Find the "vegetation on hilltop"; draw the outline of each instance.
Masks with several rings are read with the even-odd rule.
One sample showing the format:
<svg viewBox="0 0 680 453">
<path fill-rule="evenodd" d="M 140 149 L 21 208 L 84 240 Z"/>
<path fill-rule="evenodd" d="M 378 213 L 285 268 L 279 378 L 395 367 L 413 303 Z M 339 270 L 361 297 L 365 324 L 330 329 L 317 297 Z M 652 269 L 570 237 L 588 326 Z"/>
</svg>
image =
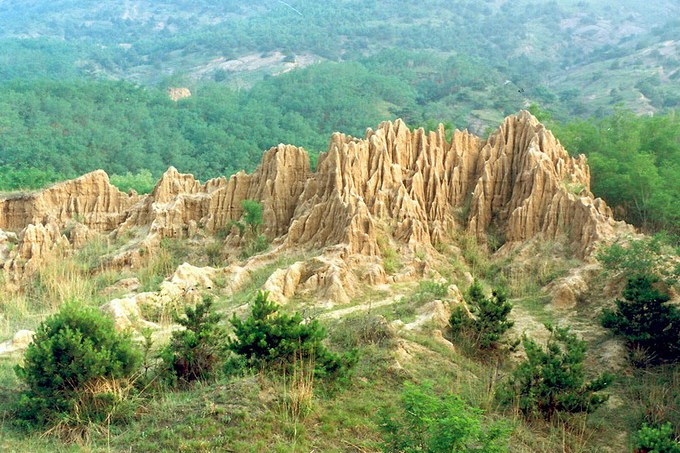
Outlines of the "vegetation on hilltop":
<svg viewBox="0 0 680 453">
<path fill-rule="evenodd" d="M 645 116 L 635 116 L 629 111 L 617 109 L 612 115 L 584 120 L 575 120 L 561 124 L 549 121 L 547 126 L 552 128 L 567 150 L 574 155 L 586 154 L 592 173 L 592 192 L 605 199 L 618 215 L 630 223 L 642 227 L 647 231 L 666 230 L 676 234 L 680 232 L 680 183 L 680 118 L 674 110 L 665 115 Z"/>
<path fill-rule="evenodd" d="M 476 73 L 481 80 L 487 72 L 500 75 L 492 86 L 496 96 L 515 95 L 521 101 L 545 101 L 564 114 L 601 113 L 619 101 L 641 113 L 678 105 L 678 53 L 666 44 L 677 40 L 680 29 L 677 19 L 678 5 L 671 0 L 657 0 L 653 3 L 556 0 L 542 3 L 529 0 L 472 2 L 465 0 L 447 1 L 436 0 L 377 3 L 355 0 L 334 3 L 297 0 L 288 4 L 265 0 L 254 1 L 137 3 L 101 1 L 96 8 L 71 0 L 56 2 L 38 1 L 22 4 L 22 8 L 0 7 L 0 37 L 6 57 L 0 73 L 0 81 L 85 78 L 92 79 L 123 79 L 142 84 L 191 83 L 213 80 L 246 87 L 265 76 L 291 69 L 294 63 L 314 61 L 361 61 L 388 49 L 399 49 L 436 54 L 444 58 L 474 58 L 487 69 Z M 448 74 L 437 70 L 437 63 L 424 66 L 422 74 L 438 72 L 436 83 L 446 88 Z M 465 120 L 481 119 L 489 113 L 476 112 Z M 252 67 L 243 62 L 261 61 Z M 271 58 L 276 53 L 283 58 Z"/>
</svg>

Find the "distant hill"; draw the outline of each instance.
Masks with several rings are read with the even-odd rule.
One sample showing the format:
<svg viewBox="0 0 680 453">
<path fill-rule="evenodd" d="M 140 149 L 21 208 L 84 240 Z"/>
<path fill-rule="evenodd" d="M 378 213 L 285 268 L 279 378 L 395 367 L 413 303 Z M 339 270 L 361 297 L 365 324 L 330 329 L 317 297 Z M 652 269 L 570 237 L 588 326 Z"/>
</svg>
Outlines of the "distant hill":
<svg viewBox="0 0 680 453">
<path fill-rule="evenodd" d="M 619 102 L 641 114 L 679 106 L 680 98 L 680 60 L 676 49 L 680 38 L 680 4 L 671 0 L 606 2 L 597 0 L 540 2 L 518 1 L 384 1 L 379 3 L 350 0 L 329 3 L 306 0 L 277 1 L 271 0 L 209 2 L 205 1 L 141 2 L 88 2 L 64 1 L 23 1 L 20 8 L 10 1 L 0 2 L 0 41 L 4 50 L 0 56 L 0 80 L 47 78 L 123 79 L 142 84 L 171 83 L 179 79 L 188 84 L 214 80 L 239 88 L 248 87 L 263 77 L 293 70 L 322 60 L 345 61 L 368 59 L 378 71 L 382 65 L 372 63 L 386 49 L 434 53 L 444 62 L 453 57 L 472 60 L 476 74 L 488 74 L 491 80 L 484 80 L 489 96 L 512 99 L 512 108 L 496 112 L 449 96 L 452 91 L 471 89 L 470 84 L 459 84 L 451 70 L 435 63 L 414 63 L 410 68 L 419 77 L 441 89 L 425 89 L 424 96 L 467 106 L 467 122 L 488 126 L 530 101 L 553 106 L 560 113 L 582 116 L 600 112 Z"/>
</svg>

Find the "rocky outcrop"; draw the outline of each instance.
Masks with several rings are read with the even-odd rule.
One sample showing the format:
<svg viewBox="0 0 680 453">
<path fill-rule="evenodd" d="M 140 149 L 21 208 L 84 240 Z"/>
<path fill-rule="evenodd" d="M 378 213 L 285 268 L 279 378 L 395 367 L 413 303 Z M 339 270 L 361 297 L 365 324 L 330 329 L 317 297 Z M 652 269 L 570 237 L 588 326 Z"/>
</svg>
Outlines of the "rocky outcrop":
<svg viewBox="0 0 680 453">
<path fill-rule="evenodd" d="M 225 244 L 238 245 L 241 240 L 233 223 L 242 217 L 242 200 L 255 199 L 263 204 L 263 233 L 281 250 L 288 248 L 324 251 L 318 258 L 276 273 L 267 285 L 274 296 L 285 301 L 293 292 L 314 288 L 330 300 L 348 301 L 352 297 L 354 282 L 360 280 L 375 284 L 394 282 L 401 277 L 387 274 L 380 264 L 387 244 L 394 244 L 399 256 L 433 251 L 433 246 L 464 232 L 476 236 L 482 244 L 493 234 L 495 244 L 505 243 L 504 250 L 535 237 L 550 239 L 565 236 L 580 257 L 586 257 L 598 241 L 628 227 L 614 220 L 606 204 L 589 193 L 590 176 L 585 157 L 571 158 L 557 140 L 527 111 L 507 118 L 496 132 L 485 141 L 465 131 L 455 131 L 449 140 L 442 127 L 435 131 L 411 130 L 401 121 L 386 122 L 360 139 L 337 133 L 332 136 L 328 151 L 319 156 L 316 172 L 311 172 L 309 158 L 303 148 L 281 144 L 264 153 L 260 166 L 251 174 L 242 173 L 201 182 L 170 167 L 149 195 L 125 194 L 109 184 L 107 175 L 100 170 L 36 193 L 0 198 L 0 229 L 21 231 L 15 262 L 23 263 L 63 245 L 66 238 L 59 233 L 71 225 L 71 244 L 80 245 L 98 232 L 119 236 L 131 228 L 145 236 L 139 247 L 153 250 L 163 237 L 182 238 L 222 233 L 228 236 Z M 427 266 L 414 258 L 401 273 L 402 277 L 423 275 Z M 141 253 L 129 250 L 116 258 L 121 264 L 138 262 Z"/>
<path fill-rule="evenodd" d="M 3 265 L 3 269 L 8 273 L 9 279 L 8 283 L 15 283 L 19 280 L 20 276 L 27 272 L 31 272 L 39 267 L 44 262 L 61 254 L 69 248 L 69 241 L 61 232 L 57 224 L 52 222 L 46 224 L 28 225 L 19 235 L 18 245 L 11 252 L 8 259 Z"/>
<path fill-rule="evenodd" d="M 191 97 L 192 95 L 191 91 L 185 87 L 172 87 L 167 89 L 167 93 L 169 97 L 172 101 L 177 101 L 181 99 Z"/>
<path fill-rule="evenodd" d="M 27 349 L 33 340 L 35 332 L 28 330 L 20 330 L 13 335 L 12 339 L 0 343 L 0 356 L 17 352 L 22 352 Z"/>
<path fill-rule="evenodd" d="M 173 322 L 173 315 L 180 313 L 185 305 L 199 302 L 204 292 L 219 288 L 222 294 L 231 295 L 249 280 L 251 269 L 235 265 L 219 269 L 211 267 L 197 267 L 183 262 L 172 275 L 161 283 L 158 291 L 129 294 L 123 297 L 111 300 L 99 308 L 113 317 L 117 329 L 122 330 L 132 327 L 148 327 L 157 328 L 159 324 L 166 324 Z M 119 281 L 118 286 L 127 287 L 131 282 Z"/>
<path fill-rule="evenodd" d="M 588 254 L 598 240 L 612 235 L 614 229 L 623 225 L 614 221 L 611 211 L 601 199 L 595 199 L 590 192 L 590 174 L 584 155 L 572 159 L 551 133 L 546 130 L 529 112 L 522 112 L 517 116 L 509 117 L 483 148 L 478 163 L 478 177 L 473 191 L 471 210 L 467 228 L 481 239 L 490 226 L 495 226 L 509 243 L 521 242 L 540 234 L 551 240 L 565 233 L 582 257 Z"/>
<path fill-rule="evenodd" d="M 11 252 L 15 247 L 18 242 L 18 238 L 16 234 L 12 232 L 8 232 L 0 230 L 0 262 L 3 262 L 8 259 Z"/>
<path fill-rule="evenodd" d="M 410 131 L 402 121 L 382 124 L 377 131 L 368 130 L 365 140 L 359 140 L 339 134 L 334 135 L 328 153 L 320 155 L 317 173 L 310 178 L 302 195 L 288 232 L 288 242 L 320 246 L 339 243 L 348 244 L 349 252 L 370 255 L 380 253 L 375 242 L 377 223 L 388 224 L 396 239 L 409 244 L 435 244 L 457 227 L 463 227 L 484 243 L 490 230 L 512 245 L 538 235 L 550 239 L 566 234 L 575 245 L 580 256 L 588 255 L 595 243 L 623 226 L 613 220 L 611 212 L 602 200 L 593 198 L 589 190 L 589 170 L 584 156 L 572 159 L 555 138 L 527 111 L 506 119 L 498 131 L 485 142 L 466 132 L 455 132 L 451 141 L 447 141 L 443 129 L 428 133 L 422 130 Z"/>
<path fill-rule="evenodd" d="M 265 153 L 261 164 L 251 176 L 241 171 L 227 180 L 223 177 L 209 180 L 204 185 L 189 175 L 179 173 L 173 166 L 163 175 L 150 195 L 141 199 L 136 205 L 132 206 L 126 220 L 120 227 L 120 231 L 139 226 L 150 226 L 150 234 L 160 237 L 188 237 L 199 228 L 211 234 L 230 227 L 232 222 L 240 219 L 243 213 L 241 201 L 251 199 L 262 201 L 263 209 L 264 233 L 272 239 L 285 234 L 297 205 L 299 197 L 311 173 L 307 154 L 302 148 L 286 145 L 279 145 Z"/>
<path fill-rule="evenodd" d="M 287 268 L 278 269 L 270 276 L 263 286 L 263 290 L 268 291 L 270 299 L 280 303 L 284 303 L 295 294 L 303 294 L 313 295 L 317 305 L 331 306 L 335 304 L 345 304 L 350 302 L 352 297 L 356 294 L 356 289 L 358 285 L 358 279 L 351 264 L 343 259 L 337 254 L 329 253 L 304 261 L 297 262 Z"/>
<path fill-rule="evenodd" d="M 559 310 L 570 310 L 575 308 L 580 300 L 585 299 L 590 287 L 590 283 L 597 275 L 601 270 L 598 264 L 589 264 L 572 269 L 567 276 L 555 280 L 545 287 L 545 292 L 551 296 L 551 308 Z"/>
<path fill-rule="evenodd" d="M 13 194 L 0 198 L 0 229 L 18 232 L 30 225 L 45 224 L 52 222 L 63 228 L 71 221 L 76 221 L 96 231 L 107 232 L 117 228 L 126 218 L 130 209 L 139 197 L 135 194 L 125 194 L 109 183 L 109 179 L 105 171 L 97 170 L 76 179 L 59 183 L 41 191 L 31 193 Z"/>
<path fill-rule="evenodd" d="M 301 148 L 281 144 L 264 154 L 261 164 L 251 176 L 242 172 L 228 178 L 216 178 L 203 184 L 171 167 L 162 177 L 151 194 L 143 197 L 123 194 L 108 183 L 107 175 L 98 171 L 33 194 L 0 200 L 0 228 L 14 230 L 53 220 L 60 226 L 73 219 L 96 231 L 105 232 L 144 226 L 156 237 L 187 237 L 199 230 L 211 233 L 226 229 L 242 215 L 241 202 L 246 199 L 260 200 L 264 207 L 264 232 L 270 239 L 281 238 L 286 244 L 320 248 L 340 244 L 346 246 L 347 254 L 381 255 L 376 239 L 380 231 L 388 230 L 396 241 L 408 244 L 435 244 L 456 230 L 465 229 L 484 243 L 490 230 L 510 245 L 540 235 L 550 239 L 566 234 L 582 257 L 590 252 L 594 243 L 619 227 L 603 200 L 593 198 L 589 190 L 589 170 L 584 157 L 572 158 L 552 135 L 527 111 L 507 119 L 486 142 L 467 132 L 456 131 L 449 142 L 443 128 L 427 133 L 421 129 L 413 131 L 400 121 L 382 123 L 376 131 L 368 130 L 364 140 L 334 133 L 327 153 L 319 155 L 317 172 L 311 173 L 307 153 Z"/>
</svg>

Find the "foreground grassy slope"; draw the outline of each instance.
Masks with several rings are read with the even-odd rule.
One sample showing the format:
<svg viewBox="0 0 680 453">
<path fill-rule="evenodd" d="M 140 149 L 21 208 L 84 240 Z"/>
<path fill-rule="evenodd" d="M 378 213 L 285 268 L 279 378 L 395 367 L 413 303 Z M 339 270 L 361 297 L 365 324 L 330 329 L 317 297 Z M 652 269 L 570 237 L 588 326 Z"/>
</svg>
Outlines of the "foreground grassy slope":
<svg viewBox="0 0 680 453">
<path fill-rule="evenodd" d="M 561 311 L 552 306 L 540 288 L 577 264 L 562 244 L 535 244 L 523 254 L 530 259 L 490 257 L 469 238 L 463 238 L 436 260 L 438 272 L 463 289 L 467 285 L 465 273 L 470 271 L 490 288 L 502 283 L 509 287 L 517 333 L 541 337 L 543 321 L 572 325 L 589 342 L 588 368 L 594 373 L 608 369 L 618 370 L 610 402 L 589 417 L 570 416 L 557 423 L 526 422 L 511 410 L 502 410 L 492 395 L 514 365 L 514 359 L 506 353 L 483 354 L 436 339 L 434 324 L 419 330 L 393 327 L 390 322 L 411 323 L 419 317 L 421 308 L 435 298 L 428 285 L 405 283 L 388 288 L 366 289 L 346 307 L 318 308 L 312 298 L 296 297 L 284 309 L 313 313 L 329 331 L 328 346 L 339 352 L 358 347 L 360 360 L 348 381 L 331 384 L 308 378 L 301 387 L 292 377 L 264 371 L 199 384 L 181 391 L 147 387 L 129 425 L 92 426 L 63 440 L 37 432 L 25 432 L 15 426 L 12 408 L 21 385 L 11 368 L 22 359 L 18 356 L 0 356 L 0 447 L 5 451 L 264 451 L 379 451 L 382 444 L 380 412 L 396 409 L 404 383 L 431 381 L 437 394 L 456 393 L 473 405 L 486 410 L 486 421 L 500 421 L 511 427 L 510 452 L 627 452 L 640 420 L 651 412 L 677 411 L 679 371 L 675 368 L 654 372 L 638 372 L 621 363 L 609 335 L 598 326 L 597 315 L 603 296 L 604 280 L 573 310 Z M 101 267 L 100 256 L 119 244 L 92 243 L 72 257 L 59 263 L 59 272 L 49 265 L 18 294 L 2 293 L 3 330 L 0 339 L 4 339 L 20 328 L 34 328 L 38 321 L 58 309 L 62 301 L 75 298 L 93 306 L 117 295 L 106 288 L 123 277 L 138 276 L 145 289 L 152 290 L 184 260 L 206 265 L 206 242 L 166 241 L 159 253 L 138 270 L 118 271 Z M 227 315 L 241 308 L 274 270 L 301 259 L 302 255 L 290 255 L 265 264 L 239 293 L 226 297 L 219 286 L 212 290 L 218 310 Z M 166 342 L 167 331 L 155 335 L 155 350 Z M 394 268 L 400 267 L 399 256 L 394 256 Z"/>
</svg>

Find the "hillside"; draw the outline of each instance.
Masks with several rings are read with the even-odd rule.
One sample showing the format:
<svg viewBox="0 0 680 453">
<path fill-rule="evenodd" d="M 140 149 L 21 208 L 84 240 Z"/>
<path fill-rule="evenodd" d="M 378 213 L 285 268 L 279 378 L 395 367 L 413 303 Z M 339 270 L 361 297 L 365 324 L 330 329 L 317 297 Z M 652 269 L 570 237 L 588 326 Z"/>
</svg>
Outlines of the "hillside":
<svg viewBox="0 0 680 453">
<path fill-rule="evenodd" d="M 678 0 L 405 0 L 140 1 L 0 0 L 0 452 L 277 452 L 680 453 L 680 19 Z"/>
<path fill-rule="evenodd" d="M 608 206 L 589 192 L 589 169 L 583 156 L 574 159 L 536 118 L 524 111 L 509 117 L 486 140 L 458 130 L 448 139 L 442 125 L 434 131 L 411 130 L 401 121 L 384 123 L 361 138 L 335 133 L 312 171 L 308 154 L 298 146 L 280 145 L 267 151 L 256 171 L 201 182 L 171 167 L 148 195 L 120 192 L 100 170 L 37 192 L 8 195 L 0 199 L 3 270 L 3 339 L 22 329 L 34 329 L 39 321 L 71 299 L 99 307 L 122 329 L 151 332 L 157 349 L 167 342 L 174 313 L 210 294 L 219 313 L 243 317 L 258 289 L 265 289 L 288 313 L 297 309 L 329 330 L 329 345 L 339 351 L 358 348 L 360 357 L 352 380 L 335 389 L 319 381 L 306 399 L 309 409 L 291 412 L 286 395 L 295 390 L 291 383 L 265 371 L 203 383 L 186 390 L 153 395 L 127 425 L 110 425 L 105 430 L 89 429 L 81 441 L 91 450 L 232 451 L 377 451 L 381 442 L 378 411 L 396 407 L 403 383 L 430 380 L 439 391 L 453 391 L 488 411 L 485 424 L 497 419 L 510 424 L 510 451 L 552 451 L 564 444 L 574 451 L 625 451 L 648 403 L 643 397 L 630 397 L 632 369 L 626 363 L 621 343 L 600 327 L 596 319 L 602 304 L 619 290 L 621 279 L 605 284 L 593 254 L 597 247 L 634 234 L 630 226 L 614 220 Z M 588 368 L 620 373 L 609 402 L 593 415 L 596 423 L 577 417 L 565 424 L 529 423 L 497 407 L 492 392 L 517 361 L 503 351 L 484 357 L 453 341 L 448 323 L 451 311 L 464 305 L 463 292 L 477 278 L 488 288 L 506 285 L 513 302 L 514 335 L 526 334 L 544 341 L 550 336 L 542 322 L 569 324 L 589 343 Z M 27 436 L 11 426 L 11 406 L 4 405 L 1 446 L 10 452 L 28 444 L 34 452 L 64 447 L 61 441 Z M 25 346 L 26 332 L 0 347 L 15 354 L 0 355 L 0 388 L 10 405 L 20 384 L 9 369 Z M 261 228 L 247 219 L 254 201 L 262 206 Z M 666 384 L 648 379 L 637 383 L 662 391 Z"/>
<path fill-rule="evenodd" d="M 137 1 L 100 2 L 95 6 L 66 0 L 58 2 L 35 1 L 23 3 L 20 12 L 7 2 L 0 11 L 1 37 L 5 51 L 0 80 L 33 79 L 107 79 L 126 80 L 141 84 L 186 84 L 194 86 L 211 79 L 237 88 L 249 87 L 267 75 L 276 75 L 324 61 L 351 62 L 366 60 L 380 73 L 385 73 L 381 53 L 393 50 L 431 54 L 429 61 L 414 61 L 405 69 L 420 81 L 418 89 L 425 99 L 436 97 L 437 101 L 450 102 L 461 89 L 479 91 L 473 98 L 485 97 L 501 103 L 489 109 L 458 97 L 459 108 L 466 110 L 463 128 L 481 121 L 486 128 L 522 106 L 520 102 L 536 102 L 549 105 L 562 114 L 585 115 L 601 112 L 620 102 L 640 114 L 678 106 L 678 55 L 672 51 L 678 40 L 678 5 L 671 0 L 656 0 L 652 3 L 561 0 L 541 3 L 526 1 L 384 2 L 379 5 L 355 0 L 331 4 L 301 0 L 291 3 L 273 1 L 241 2 L 169 2 L 151 4 Z M 455 73 L 470 69 L 485 82 L 481 91 L 478 82 L 460 84 Z M 442 72 L 441 66 L 458 61 L 465 62 Z"/>
</svg>

